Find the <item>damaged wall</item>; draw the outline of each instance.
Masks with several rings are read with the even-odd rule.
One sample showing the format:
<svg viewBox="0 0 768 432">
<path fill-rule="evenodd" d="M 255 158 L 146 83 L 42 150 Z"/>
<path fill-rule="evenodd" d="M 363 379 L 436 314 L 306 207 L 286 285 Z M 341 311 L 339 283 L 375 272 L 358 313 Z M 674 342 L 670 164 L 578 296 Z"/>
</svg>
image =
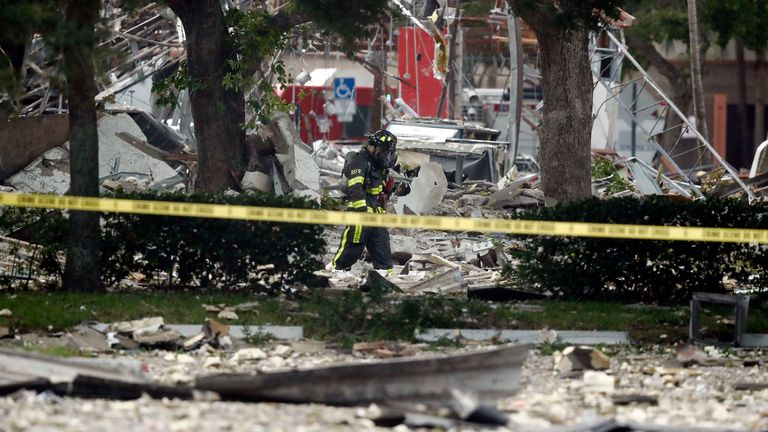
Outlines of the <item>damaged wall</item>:
<svg viewBox="0 0 768 432">
<path fill-rule="evenodd" d="M 68 115 L 46 115 L 32 117 L 14 118 L 4 121 L 0 121 L 0 183 L 12 175 L 21 170 L 46 151 L 61 145 L 69 139 Z"/>
</svg>

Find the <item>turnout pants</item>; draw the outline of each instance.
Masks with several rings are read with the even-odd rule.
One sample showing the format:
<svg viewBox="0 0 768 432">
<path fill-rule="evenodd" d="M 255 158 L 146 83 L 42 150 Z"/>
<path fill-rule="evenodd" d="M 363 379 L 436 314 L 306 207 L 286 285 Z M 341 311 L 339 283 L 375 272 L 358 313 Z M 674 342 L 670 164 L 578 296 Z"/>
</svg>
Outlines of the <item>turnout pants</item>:
<svg viewBox="0 0 768 432">
<path fill-rule="evenodd" d="M 365 247 L 368 251 L 372 259 L 373 265 L 375 269 L 383 269 L 387 270 L 392 268 L 390 242 L 388 231 L 386 228 L 378 227 L 364 227 L 357 225 L 355 226 L 347 226 L 342 235 L 341 244 L 334 258 L 333 263 L 334 267 L 339 270 L 347 270 L 360 258 Z"/>
</svg>

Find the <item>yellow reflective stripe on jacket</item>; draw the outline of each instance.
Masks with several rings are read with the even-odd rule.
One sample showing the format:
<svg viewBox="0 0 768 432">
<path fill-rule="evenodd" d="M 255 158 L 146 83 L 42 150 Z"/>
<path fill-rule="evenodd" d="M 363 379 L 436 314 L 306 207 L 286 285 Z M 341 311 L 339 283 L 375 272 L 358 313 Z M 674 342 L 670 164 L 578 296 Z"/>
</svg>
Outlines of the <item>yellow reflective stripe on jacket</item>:
<svg viewBox="0 0 768 432">
<path fill-rule="evenodd" d="M 366 207 L 366 201 L 367 200 L 363 199 L 361 200 L 360 200 L 349 203 L 349 207 L 352 208 L 356 208 L 354 209 Z"/>
<path fill-rule="evenodd" d="M 370 194 L 379 194 L 382 192 L 383 188 L 381 185 L 373 188 L 369 188 L 365 191 Z"/>
<path fill-rule="evenodd" d="M 333 267 L 336 268 L 338 259 L 340 258 L 344 250 L 345 246 L 347 242 L 347 236 L 351 227 L 347 226 L 343 233 L 340 247 L 338 251 L 333 260 Z"/>
<path fill-rule="evenodd" d="M 352 186 L 356 184 L 363 184 L 364 182 L 364 177 L 362 176 L 356 176 L 358 177 L 354 177 L 348 180 L 348 186 Z"/>
<path fill-rule="evenodd" d="M 374 209 L 371 207 L 367 207 L 367 213 L 374 213 Z"/>
</svg>

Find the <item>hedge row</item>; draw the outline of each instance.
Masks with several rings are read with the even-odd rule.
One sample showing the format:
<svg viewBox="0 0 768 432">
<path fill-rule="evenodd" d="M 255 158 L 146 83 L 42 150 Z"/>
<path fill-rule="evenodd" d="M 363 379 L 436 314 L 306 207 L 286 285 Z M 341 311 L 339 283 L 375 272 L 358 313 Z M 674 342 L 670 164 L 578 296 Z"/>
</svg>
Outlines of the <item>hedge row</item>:
<svg viewBox="0 0 768 432">
<path fill-rule="evenodd" d="M 314 281 L 313 271 L 323 267 L 318 258 L 325 250 L 322 227 L 310 225 L 270 223 L 194 218 L 107 213 L 102 215 L 101 269 L 105 284 L 114 285 L 134 271 L 149 276 L 162 272 L 170 276 L 167 280 L 168 286 L 232 287 L 241 282 L 248 282 L 251 287 L 274 292 L 297 283 L 310 284 Z M 43 271 L 58 274 L 61 270 L 53 257 L 57 250 L 65 250 L 66 220 L 60 212 L 48 213 L 48 218 L 39 219 L 43 211 L 31 209 L 6 209 L 0 213 L 0 232 L 7 232 L 37 219 L 38 226 L 36 231 L 42 235 L 34 240 L 45 245 L 41 262 Z M 318 208 L 315 203 L 303 199 L 269 194 L 212 195 L 161 194 L 150 192 L 117 195 L 121 198 L 154 200 L 176 202 L 192 202 L 292 208 Z"/>
<path fill-rule="evenodd" d="M 760 288 L 765 286 L 765 271 L 768 266 L 768 249 L 767 245 L 699 242 L 631 240 L 525 236 L 510 252 L 518 265 L 506 269 L 517 288 L 540 292 L 549 292 L 562 298 L 611 300 L 629 303 L 642 302 L 661 304 L 687 304 L 693 291 L 726 292 L 726 280 L 741 287 Z M 629 197 L 605 200 L 595 199 L 536 210 L 520 216 L 525 219 L 548 221 L 568 221 L 627 224 L 768 229 L 768 208 L 765 204 L 751 205 L 735 200 L 709 199 L 705 201 L 685 201 L 659 196 L 640 199 Z"/>
</svg>

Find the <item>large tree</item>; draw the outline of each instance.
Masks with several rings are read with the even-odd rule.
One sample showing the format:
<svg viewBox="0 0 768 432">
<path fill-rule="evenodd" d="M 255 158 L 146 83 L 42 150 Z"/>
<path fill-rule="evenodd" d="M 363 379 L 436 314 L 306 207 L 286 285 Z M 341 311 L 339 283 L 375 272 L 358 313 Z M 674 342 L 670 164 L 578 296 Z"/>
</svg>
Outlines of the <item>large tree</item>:
<svg viewBox="0 0 768 432">
<path fill-rule="evenodd" d="M 34 31 L 42 34 L 50 55 L 62 57 L 61 69 L 67 85 L 62 90 L 66 93 L 69 116 L 70 144 L 70 194 L 78 196 L 98 196 L 98 139 L 96 123 L 94 60 L 95 26 L 99 16 L 100 0 L 31 0 L 23 2 L 0 0 L 0 19 L 3 23 L 3 29 L 0 33 L 0 45 L 8 57 L 7 63 L 0 62 L 0 69 L 6 78 L 1 84 L 12 93 L 21 78 L 18 48 L 26 45 Z M 100 280 L 99 213 L 71 211 L 69 219 L 68 246 L 63 282 L 66 289 L 74 291 L 102 291 L 103 287 Z M 16 49 L 6 51 L 9 46 Z"/>
<path fill-rule="evenodd" d="M 725 46 L 732 40 L 736 40 L 739 89 L 739 107 L 741 147 L 741 155 L 744 163 L 748 165 L 751 161 L 755 146 L 766 139 L 764 122 L 766 97 L 766 74 L 765 53 L 768 48 L 768 34 L 765 29 L 768 28 L 768 2 L 761 0 L 731 0 L 727 1 L 713 0 L 707 0 L 705 14 L 710 27 L 717 34 L 718 42 L 721 46 Z M 746 49 L 756 52 L 754 89 L 755 101 L 755 126 L 752 140 L 749 139 L 747 116 L 747 76 L 745 54 Z"/>
<path fill-rule="evenodd" d="M 581 200 L 591 196 L 591 169 L 592 91 L 593 82 L 589 59 L 588 33 L 596 29 L 605 18 L 617 16 L 622 0 L 508 0 L 515 13 L 533 28 L 538 38 L 544 100 L 544 120 L 545 126 L 541 139 L 541 173 L 543 190 L 546 196 L 561 202 Z"/>
<path fill-rule="evenodd" d="M 278 62 L 271 61 L 285 47 L 286 33 L 300 25 L 311 22 L 326 31 L 339 35 L 348 43 L 367 34 L 367 26 L 384 17 L 388 10 L 386 0 L 293 0 L 276 15 L 269 15 L 262 7 L 244 13 L 234 10 L 225 15 L 219 0 L 165 0 L 182 22 L 186 33 L 187 64 L 181 73 L 186 75 L 181 84 L 190 89 L 192 111 L 195 127 L 199 161 L 196 189 L 207 192 L 220 192 L 230 188 L 238 188 L 246 166 L 245 137 L 244 131 L 249 119 L 245 117 L 246 92 L 251 92 L 248 102 L 256 113 L 257 120 L 264 123 L 275 110 L 286 108 L 271 96 L 271 80 L 276 77 L 286 83 L 285 68 Z"/>
<path fill-rule="evenodd" d="M 99 14 L 100 0 L 69 0 L 63 3 L 63 18 L 61 22 L 62 27 L 58 34 L 63 60 L 64 73 L 67 81 L 66 90 L 69 110 L 71 194 L 76 196 L 99 197 L 99 189 L 98 140 L 95 103 L 96 89 L 94 78 L 94 59 L 95 27 Z M 100 240 L 99 213 L 72 211 L 69 218 L 68 243 L 67 257 L 63 282 L 64 288 L 73 291 L 90 292 L 103 290 L 100 278 Z"/>
<path fill-rule="evenodd" d="M 685 114 L 693 114 L 693 95 L 689 62 L 677 62 L 664 56 L 657 48 L 673 41 L 682 41 L 688 46 L 690 38 L 686 0 L 633 0 L 628 2 L 627 7 L 637 18 L 635 25 L 626 32 L 627 44 L 632 51 L 648 62 L 670 82 L 670 97 Z M 704 25 L 722 47 L 732 40 L 736 40 L 738 123 L 728 126 L 737 128 L 739 140 L 742 145 L 740 159 L 747 165 L 751 159 L 753 150 L 748 129 L 745 48 L 758 52 L 758 59 L 767 47 L 768 35 L 764 30 L 768 23 L 768 3 L 761 0 L 698 0 L 699 7 L 704 7 L 703 16 Z M 757 100 L 765 97 L 765 71 L 758 61 L 755 94 Z M 675 129 L 662 138 L 662 145 L 668 149 L 675 143 L 678 134 Z M 667 129 L 679 124 L 677 116 L 669 112 L 667 119 Z M 703 59 L 710 44 L 708 39 L 704 37 L 699 51 Z M 756 121 L 757 127 L 762 126 Z"/>
</svg>

